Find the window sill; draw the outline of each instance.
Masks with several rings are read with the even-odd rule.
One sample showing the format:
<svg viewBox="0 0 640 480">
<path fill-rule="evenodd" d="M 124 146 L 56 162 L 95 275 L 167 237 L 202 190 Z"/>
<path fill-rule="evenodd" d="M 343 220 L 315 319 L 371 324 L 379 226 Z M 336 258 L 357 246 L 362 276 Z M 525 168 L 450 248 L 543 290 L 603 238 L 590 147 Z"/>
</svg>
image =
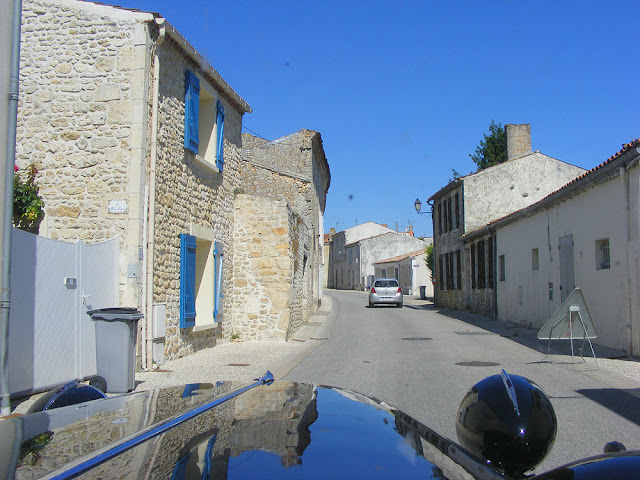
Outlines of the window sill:
<svg viewBox="0 0 640 480">
<path fill-rule="evenodd" d="M 215 329 L 219 327 L 219 323 L 209 323 L 211 324 L 197 325 L 193 327 L 193 331 L 194 333 L 204 331 Z"/>
<path fill-rule="evenodd" d="M 195 156 L 196 161 L 207 168 L 217 173 L 221 173 L 215 163 L 212 163 L 204 158 L 197 154 Z"/>
</svg>

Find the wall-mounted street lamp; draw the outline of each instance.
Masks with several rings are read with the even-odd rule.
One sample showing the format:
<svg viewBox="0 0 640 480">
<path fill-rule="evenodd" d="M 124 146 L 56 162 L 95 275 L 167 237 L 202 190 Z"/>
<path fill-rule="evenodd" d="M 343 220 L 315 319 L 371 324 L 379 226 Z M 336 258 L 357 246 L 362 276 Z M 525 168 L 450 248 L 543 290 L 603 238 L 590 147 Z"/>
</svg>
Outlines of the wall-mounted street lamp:
<svg viewBox="0 0 640 480">
<path fill-rule="evenodd" d="M 419 199 L 416 199 L 415 203 L 414 201 L 414 206 L 417 214 L 426 214 L 431 212 L 421 212 L 422 203 L 421 202 Z"/>
</svg>

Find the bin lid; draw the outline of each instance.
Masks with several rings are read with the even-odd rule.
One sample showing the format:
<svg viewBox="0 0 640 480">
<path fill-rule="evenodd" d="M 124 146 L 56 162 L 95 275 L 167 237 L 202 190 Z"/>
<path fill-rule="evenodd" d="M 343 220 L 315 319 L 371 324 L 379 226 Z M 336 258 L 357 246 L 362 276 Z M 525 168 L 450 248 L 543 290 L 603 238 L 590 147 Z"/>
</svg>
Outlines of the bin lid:
<svg viewBox="0 0 640 480">
<path fill-rule="evenodd" d="M 118 321 L 116 320 L 133 321 L 143 318 L 145 316 L 135 308 L 131 307 L 113 307 L 109 308 L 104 308 L 91 310 L 87 312 L 93 320 Z"/>
</svg>

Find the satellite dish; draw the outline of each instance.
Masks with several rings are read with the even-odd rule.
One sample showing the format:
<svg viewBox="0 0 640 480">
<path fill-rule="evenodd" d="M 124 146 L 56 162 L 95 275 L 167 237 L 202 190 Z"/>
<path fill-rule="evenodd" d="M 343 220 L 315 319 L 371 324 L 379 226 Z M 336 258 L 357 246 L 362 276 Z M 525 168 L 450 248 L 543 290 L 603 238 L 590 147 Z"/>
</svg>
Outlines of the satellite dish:
<svg viewBox="0 0 640 480">
<path fill-rule="evenodd" d="M 598 336 L 593 319 L 589 310 L 582 290 L 578 287 L 570 294 L 540 330 L 537 335 L 537 339 L 546 340 L 594 339 Z"/>
<path fill-rule="evenodd" d="M 580 350 L 581 358 L 585 343 L 589 343 L 594 359 L 597 359 L 590 339 L 597 338 L 597 331 L 592 317 L 581 289 L 575 288 L 537 334 L 538 339 L 549 341 L 546 358 L 549 355 L 551 346 L 551 340 L 570 340 L 572 361 L 575 367 L 573 339 L 582 339 L 582 346 Z"/>
</svg>

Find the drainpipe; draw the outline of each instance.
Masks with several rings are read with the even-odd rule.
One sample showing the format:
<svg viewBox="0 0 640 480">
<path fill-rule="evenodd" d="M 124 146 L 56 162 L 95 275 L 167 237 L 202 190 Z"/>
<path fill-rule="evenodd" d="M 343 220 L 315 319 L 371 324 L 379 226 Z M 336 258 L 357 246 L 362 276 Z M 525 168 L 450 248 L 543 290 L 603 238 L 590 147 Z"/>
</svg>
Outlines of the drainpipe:
<svg viewBox="0 0 640 480">
<path fill-rule="evenodd" d="M 628 312 L 628 326 L 627 324 L 628 340 L 627 351 L 628 355 L 633 355 L 632 315 L 632 301 L 630 256 L 629 252 L 630 246 L 630 211 L 629 188 L 629 177 L 627 174 L 625 165 L 619 168 L 620 179 L 623 187 L 624 196 L 625 232 L 624 238 L 626 243 L 625 247 L 626 253 L 627 277 Z"/>
<path fill-rule="evenodd" d="M 157 53 L 157 47 L 161 45 L 165 38 L 166 32 L 164 24 L 165 18 L 156 18 L 155 22 L 159 28 L 159 35 L 156 41 L 153 62 L 153 87 L 152 94 L 151 135 L 148 195 L 148 215 L 146 263 L 146 295 L 145 318 L 145 352 L 144 359 L 146 363 L 145 368 L 151 369 L 153 361 L 152 325 L 153 319 L 154 271 L 153 267 L 154 253 L 155 218 L 155 199 L 157 152 L 158 118 L 159 76 L 159 59 Z"/>
<path fill-rule="evenodd" d="M 16 143 L 17 115 L 19 92 L 19 72 L 21 16 L 22 4 L 21 0 L 14 0 L 13 5 L 12 37 L 11 54 L 9 94 L 8 98 L 7 139 L 5 163 L 5 180 L 4 213 L 2 225 L 2 287 L 0 307 L 0 368 L 1 372 L 0 385 L 0 415 L 9 415 L 11 411 L 10 402 L 8 362 L 10 303 L 11 250 L 13 205 L 13 187 Z"/>
</svg>

